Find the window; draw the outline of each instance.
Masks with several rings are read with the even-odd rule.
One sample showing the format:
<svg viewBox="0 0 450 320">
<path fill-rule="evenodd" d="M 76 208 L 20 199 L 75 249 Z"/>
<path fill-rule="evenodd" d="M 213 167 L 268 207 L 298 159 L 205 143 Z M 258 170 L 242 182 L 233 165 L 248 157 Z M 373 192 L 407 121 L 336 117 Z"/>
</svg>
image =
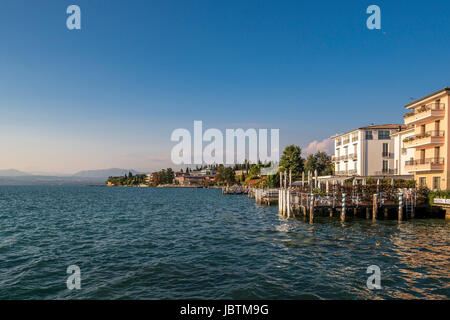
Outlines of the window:
<svg viewBox="0 0 450 320">
<path fill-rule="evenodd" d="M 440 120 L 436 120 L 438 121 L 435 121 L 435 131 L 438 132 L 439 132 L 440 128 Z"/>
<path fill-rule="evenodd" d="M 378 139 L 381 140 L 385 140 L 390 139 L 390 132 L 388 131 L 379 131 L 378 134 Z"/>
<path fill-rule="evenodd" d="M 387 160 L 383 160 L 382 165 L 382 171 L 384 172 L 388 172 L 388 162 Z"/>
<path fill-rule="evenodd" d="M 440 182 L 441 178 L 439 177 L 433 177 L 433 189 L 436 190 L 440 190 Z"/>
<path fill-rule="evenodd" d="M 440 147 L 435 147 L 434 150 L 434 157 L 436 161 L 439 161 L 440 155 Z"/>
<path fill-rule="evenodd" d="M 365 136 L 367 141 L 368 140 L 372 140 L 373 138 L 372 131 L 366 131 Z"/>
<path fill-rule="evenodd" d="M 388 143 L 383 143 L 382 148 L 382 156 L 384 157 L 388 157 L 389 155 L 388 147 Z"/>
<path fill-rule="evenodd" d="M 426 177 L 420 177 L 419 180 L 419 185 L 420 187 L 424 187 L 428 186 L 426 184 Z"/>
</svg>

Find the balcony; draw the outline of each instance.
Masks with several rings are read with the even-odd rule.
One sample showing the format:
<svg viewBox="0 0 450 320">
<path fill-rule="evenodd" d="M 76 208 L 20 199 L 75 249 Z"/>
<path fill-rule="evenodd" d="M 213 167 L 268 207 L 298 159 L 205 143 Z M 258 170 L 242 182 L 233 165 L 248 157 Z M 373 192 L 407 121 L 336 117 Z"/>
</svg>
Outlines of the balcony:
<svg viewBox="0 0 450 320">
<path fill-rule="evenodd" d="M 410 172 L 425 171 L 432 171 L 443 170 L 444 168 L 444 158 L 427 158 L 425 159 L 421 159 L 406 161 L 405 164 L 405 170 Z"/>
<path fill-rule="evenodd" d="M 341 144 L 341 139 L 337 140 L 336 141 L 336 146 L 340 146 Z"/>
<path fill-rule="evenodd" d="M 413 136 L 405 138 L 403 141 L 404 143 L 404 147 L 408 148 L 417 147 L 427 147 L 438 146 L 443 144 L 445 139 L 444 137 L 445 133 L 444 131 L 427 131 L 427 132 Z"/>
<path fill-rule="evenodd" d="M 377 176 L 382 176 L 393 175 L 397 174 L 398 170 L 396 169 L 384 169 L 381 171 L 376 171 L 375 174 Z"/>
<path fill-rule="evenodd" d="M 342 170 L 341 171 L 337 171 L 336 170 L 335 175 L 346 175 L 344 176 L 348 175 L 348 171 Z"/>
<path fill-rule="evenodd" d="M 355 153 L 350 154 L 348 155 L 348 159 L 352 160 L 356 160 L 357 158 L 357 154 Z"/>
<path fill-rule="evenodd" d="M 383 151 L 382 153 L 382 157 L 385 158 L 392 158 L 394 157 L 394 153 L 389 152 L 385 152 Z"/>
<path fill-rule="evenodd" d="M 355 169 L 351 169 L 353 170 L 348 170 L 348 175 L 356 175 L 357 174 L 357 170 Z"/>
<path fill-rule="evenodd" d="M 437 119 L 444 117 L 445 113 L 445 104 L 441 103 L 431 103 L 421 107 L 409 113 L 405 114 L 404 121 L 406 125 L 413 124 L 420 124 L 426 122 L 430 122 Z"/>
</svg>

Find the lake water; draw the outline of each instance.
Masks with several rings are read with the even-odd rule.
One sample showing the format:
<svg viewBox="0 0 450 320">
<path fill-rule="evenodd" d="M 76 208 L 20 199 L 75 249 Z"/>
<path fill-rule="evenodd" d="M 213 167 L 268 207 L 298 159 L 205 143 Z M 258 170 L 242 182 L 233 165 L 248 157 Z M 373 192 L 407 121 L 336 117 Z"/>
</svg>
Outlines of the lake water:
<svg viewBox="0 0 450 320">
<path fill-rule="evenodd" d="M 259 206 L 245 196 L 224 196 L 216 189 L 109 188 L 76 186 L 0 186 L 0 299 L 285 299 L 392 299 L 405 298 L 450 299 L 450 223 L 444 220 L 378 221 L 355 219 L 343 223 L 337 218 L 318 218 L 314 224 L 279 216 L 276 207 Z M 81 289 L 69 291 L 66 285 L 67 275 L 66 270 L 69 265 L 78 265 L 81 270 Z M 378 265 L 381 270 L 381 290 L 369 290 L 366 285 L 368 275 L 366 271 L 369 265 Z"/>
</svg>

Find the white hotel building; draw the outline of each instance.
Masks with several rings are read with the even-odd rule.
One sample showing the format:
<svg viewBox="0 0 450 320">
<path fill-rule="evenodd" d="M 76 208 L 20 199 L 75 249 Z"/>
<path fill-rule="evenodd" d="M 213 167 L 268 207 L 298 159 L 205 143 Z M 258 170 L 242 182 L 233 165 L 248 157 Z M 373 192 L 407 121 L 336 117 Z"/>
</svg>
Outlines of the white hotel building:
<svg viewBox="0 0 450 320">
<path fill-rule="evenodd" d="M 400 135 L 396 138 L 394 138 L 397 133 L 406 130 L 405 124 L 388 124 L 386 125 L 373 125 L 359 128 L 349 132 L 331 137 L 335 142 L 335 151 L 332 160 L 335 166 L 335 175 L 350 176 L 377 176 L 400 175 L 409 175 L 404 169 L 404 164 L 408 159 L 408 153 L 401 154 L 403 139 L 407 136 Z M 400 156 L 396 155 L 400 149 Z M 409 129 L 409 134 L 413 134 Z"/>
</svg>

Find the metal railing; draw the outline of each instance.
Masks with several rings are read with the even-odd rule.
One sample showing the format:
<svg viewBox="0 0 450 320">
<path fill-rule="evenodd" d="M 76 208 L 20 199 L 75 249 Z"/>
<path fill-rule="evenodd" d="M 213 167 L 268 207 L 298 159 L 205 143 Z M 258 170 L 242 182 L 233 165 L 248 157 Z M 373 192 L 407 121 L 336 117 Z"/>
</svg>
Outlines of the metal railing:
<svg viewBox="0 0 450 320">
<path fill-rule="evenodd" d="M 434 130 L 430 131 L 427 131 L 426 134 L 427 134 L 431 137 L 444 137 L 445 132 L 441 130 L 437 131 L 439 130 Z"/>
<path fill-rule="evenodd" d="M 431 103 L 424 106 L 418 108 L 413 111 L 408 113 L 404 115 L 404 118 L 407 118 L 414 115 L 422 113 L 428 111 L 438 111 L 445 110 L 445 104 L 443 103 Z"/>
<path fill-rule="evenodd" d="M 407 166 L 418 165 L 430 164 L 431 165 L 443 165 L 444 163 L 444 158 L 427 158 L 423 159 L 419 159 L 409 160 L 405 162 L 406 167 Z"/>
<path fill-rule="evenodd" d="M 408 137 L 403 140 L 403 142 L 410 142 L 421 139 L 432 137 L 430 138 L 444 137 L 445 135 L 445 131 L 439 130 L 430 130 L 432 131 L 427 131 L 423 133 L 417 134 L 413 136 Z"/>
<path fill-rule="evenodd" d="M 394 154 L 390 152 L 387 152 L 383 151 L 382 153 L 382 157 L 385 158 L 389 158 L 393 157 Z"/>
<path fill-rule="evenodd" d="M 397 174 L 398 170 L 396 169 L 382 169 L 381 171 L 377 171 L 376 170 L 375 175 L 392 175 Z"/>
</svg>

